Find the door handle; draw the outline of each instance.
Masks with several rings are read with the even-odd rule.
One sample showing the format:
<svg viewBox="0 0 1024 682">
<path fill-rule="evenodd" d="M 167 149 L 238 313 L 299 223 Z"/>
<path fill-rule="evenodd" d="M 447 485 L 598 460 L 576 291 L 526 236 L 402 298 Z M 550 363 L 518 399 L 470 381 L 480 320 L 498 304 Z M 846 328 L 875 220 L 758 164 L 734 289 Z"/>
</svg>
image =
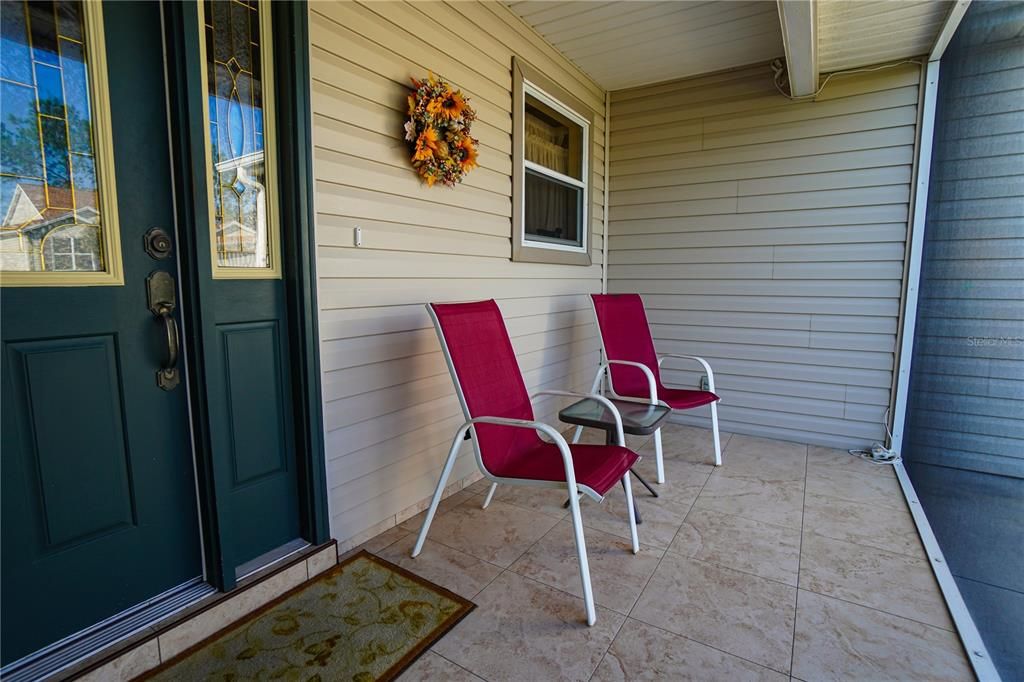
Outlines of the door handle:
<svg viewBox="0 0 1024 682">
<path fill-rule="evenodd" d="M 149 309 L 158 321 L 162 322 L 166 339 L 166 352 L 165 359 L 156 373 L 157 386 L 166 391 L 173 390 L 180 382 L 180 375 L 177 365 L 180 353 L 180 337 L 173 313 L 176 307 L 176 288 L 174 279 L 167 271 L 158 270 L 152 272 L 147 278 L 147 296 Z"/>
</svg>

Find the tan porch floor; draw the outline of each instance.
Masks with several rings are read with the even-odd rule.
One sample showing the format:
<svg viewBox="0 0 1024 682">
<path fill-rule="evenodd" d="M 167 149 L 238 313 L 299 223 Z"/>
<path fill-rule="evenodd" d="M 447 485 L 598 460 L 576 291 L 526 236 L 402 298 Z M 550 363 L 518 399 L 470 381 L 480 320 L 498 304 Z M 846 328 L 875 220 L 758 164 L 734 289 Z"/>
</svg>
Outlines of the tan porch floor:
<svg viewBox="0 0 1024 682">
<path fill-rule="evenodd" d="M 623 494 L 617 487 L 600 506 L 586 500 L 582 507 L 598 617 L 596 626 L 586 627 L 570 524 L 561 491 L 500 487 L 489 509 L 480 509 L 487 485 L 481 481 L 443 502 L 420 558 L 408 557 L 423 515 L 417 516 L 367 542 L 363 547 L 473 600 L 479 606 L 405 673 L 402 680 L 618 680 L 622 679 L 787 680 L 974 679 L 891 467 L 870 464 L 837 450 L 723 433 L 725 466 L 714 470 L 709 431 L 671 425 L 664 432 L 667 480 L 657 500 L 633 483 L 643 517 L 640 555 L 630 555 Z M 654 480 L 653 442 L 641 440 L 630 444 L 645 456 L 637 469 Z"/>
</svg>

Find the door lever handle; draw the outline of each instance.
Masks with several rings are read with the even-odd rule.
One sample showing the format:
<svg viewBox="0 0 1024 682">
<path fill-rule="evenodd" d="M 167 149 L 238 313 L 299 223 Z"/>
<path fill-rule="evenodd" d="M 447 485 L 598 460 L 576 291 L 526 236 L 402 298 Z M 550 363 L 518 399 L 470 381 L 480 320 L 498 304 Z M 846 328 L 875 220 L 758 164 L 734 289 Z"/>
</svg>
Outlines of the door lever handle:
<svg viewBox="0 0 1024 682">
<path fill-rule="evenodd" d="M 156 373 L 157 385 L 165 391 L 173 390 L 180 382 L 180 375 L 177 365 L 180 352 L 180 338 L 177 325 L 173 315 L 176 305 L 175 279 L 166 271 L 158 270 L 151 273 L 147 278 L 147 295 L 149 308 L 156 318 L 163 323 L 167 343 L 165 359 Z"/>
<path fill-rule="evenodd" d="M 176 322 L 172 314 L 172 309 L 165 309 L 156 316 L 164 322 L 167 343 L 166 358 L 157 374 L 158 385 L 166 390 L 171 390 L 179 383 L 180 379 L 177 367 L 179 352 L 179 343 L 180 339 Z"/>
</svg>

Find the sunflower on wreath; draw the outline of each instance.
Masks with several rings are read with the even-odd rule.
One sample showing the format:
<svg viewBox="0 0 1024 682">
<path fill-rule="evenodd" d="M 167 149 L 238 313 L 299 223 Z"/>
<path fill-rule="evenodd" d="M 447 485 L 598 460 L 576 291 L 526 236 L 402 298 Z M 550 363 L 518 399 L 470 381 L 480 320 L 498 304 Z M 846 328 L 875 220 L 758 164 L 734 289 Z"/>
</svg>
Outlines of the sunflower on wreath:
<svg viewBox="0 0 1024 682">
<path fill-rule="evenodd" d="M 413 92 L 407 96 L 409 120 L 405 123 L 405 140 L 409 143 L 412 165 L 427 184 L 432 186 L 437 182 L 450 186 L 460 183 L 467 172 L 478 165 L 478 141 L 470 136 L 470 127 L 476 116 L 475 111 L 469 106 L 467 97 L 459 90 L 454 89 L 446 82 L 430 73 L 428 79 L 423 81 L 412 78 Z"/>
</svg>

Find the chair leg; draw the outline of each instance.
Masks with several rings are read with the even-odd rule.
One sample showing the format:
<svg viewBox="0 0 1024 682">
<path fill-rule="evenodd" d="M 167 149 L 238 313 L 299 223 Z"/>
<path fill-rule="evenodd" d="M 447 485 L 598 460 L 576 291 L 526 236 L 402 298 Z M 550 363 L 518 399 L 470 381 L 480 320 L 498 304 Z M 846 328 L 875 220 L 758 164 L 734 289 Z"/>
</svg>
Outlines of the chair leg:
<svg viewBox="0 0 1024 682">
<path fill-rule="evenodd" d="M 654 437 L 657 472 L 657 483 L 661 484 L 665 484 L 665 477 L 661 428 L 654 432 Z"/>
<path fill-rule="evenodd" d="M 625 493 L 627 513 L 628 514 L 632 545 L 632 551 L 635 556 L 639 551 L 639 545 L 636 516 L 634 512 L 634 503 L 631 485 L 631 477 L 628 470 L 624 475 L 622 481 Z"/>
<path fill-rule="evenodd" d="M 490 504 L 495 493 L 497 487 L 497 483 L 492 483 L 482 505 L 482 509 L 486 509 Z"/>
<path fill-rule="evenodd" d="M 713 402 L 710 406 L 714 444 L 715 448 L 715 466 L 722 466 L 722 457 L 719 430 L 717 408 L 717 402 Z"/>
<path fill-rule="evenodd" d="M 593 626 L 596 621 L 596 615 L 588 562 L 579 503 L 578 493 L 570 488 L 569 492 L 571 513 L 574 533 L 574 537 L 583 589 L 587 622 L 588 626 Z"/>
<path fill-rule="evenodd" d="M 461 442 L 466 429 L 460 429 L 452 443 L 448 456 L 442 471 L 430 505 L 420 530 L 417 541 L 411 554 L 414 559 L 421 551 L 431 524 L 442 497 L 445 485 L 453 467 Z"/>
</svg>

